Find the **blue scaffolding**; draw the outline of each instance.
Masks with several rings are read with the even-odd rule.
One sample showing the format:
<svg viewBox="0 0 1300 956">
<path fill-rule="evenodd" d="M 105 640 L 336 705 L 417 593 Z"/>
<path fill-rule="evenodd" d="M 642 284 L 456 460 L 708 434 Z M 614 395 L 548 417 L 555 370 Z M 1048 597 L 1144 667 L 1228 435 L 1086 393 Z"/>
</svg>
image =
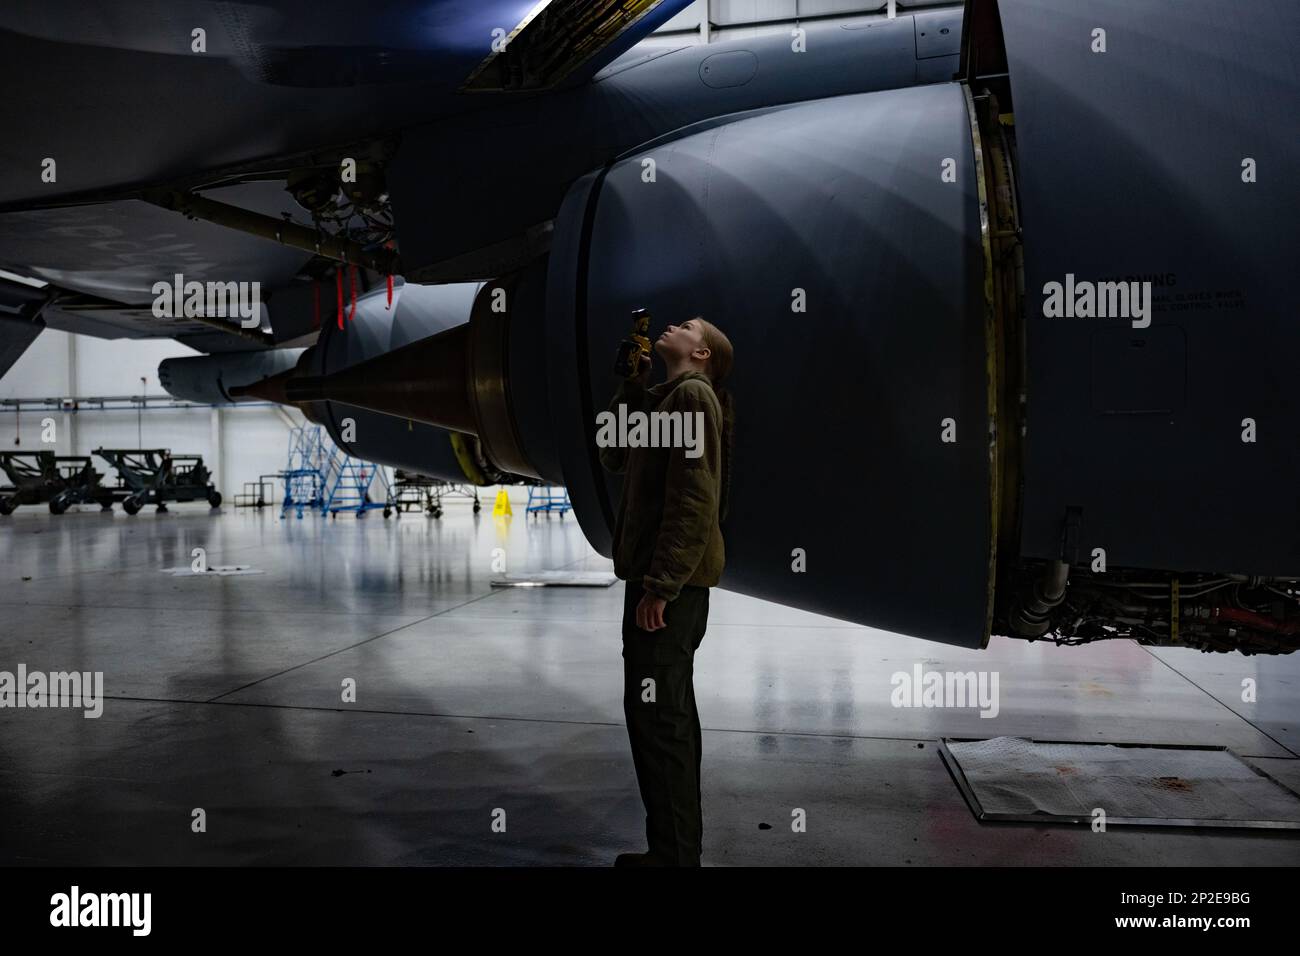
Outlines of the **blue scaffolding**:
<svg viewBox="0 0 1300 956">
<path fill-rule="evenodd" d="M 290 435 L 288 465 L 279 475 L 285 483 L 285 489 L 280 517 L 285 517 L 291 508 L 295 510 L 297 519 L 302 519 L 304 510 L 319 510 L 324 502 L 324 470 L 327 457 L 323 447 L 322 429 L 318 426 L 302 426 L 291 429 Z"/>
<path fill-rule="evenodd" d="M 572 508 L 567 491 L 565 487 L 539 486 L 529 485 L 528 490 L 528 502 L 526 510 L 526 514 L 549 513 L 557 512 L 562 516 Z"/>
<path fill-rule="evenodd" d="M 305 509 L 333 516 L 342 511 L 353 512 L 360 518 L 369 510 L 383 509 L 385 518 L 390 516 L 392 505 L 392 491 L 383 469 L 371 463 L 356 460 L 335 446 L 320 426 L 300 426 L 291 430 L 287 468 L 279 474 L 286 484 L 281 514 L 282 519 L 292 508 L 300 520 Z M 382 495 L 371 493 L 382 491 Z"/>
<path fill-rule="evenodd" d="M 339 450 L 337 457 L 332 460 L 333 470 L 327 478 L 327 491 L 322 513 L 334 515 L 341 511 L 354 512 L 359 518 L 369 510 L 383 509 L 385 519 L 391 515 L 392 505 L 392 493 L 386 476 L 380 466 L 354 459 Z M 376 491 L 382 490 L 382 500 L 374 501 L 371 496 L 371 490 L 378 479 Z"/>
</svg>

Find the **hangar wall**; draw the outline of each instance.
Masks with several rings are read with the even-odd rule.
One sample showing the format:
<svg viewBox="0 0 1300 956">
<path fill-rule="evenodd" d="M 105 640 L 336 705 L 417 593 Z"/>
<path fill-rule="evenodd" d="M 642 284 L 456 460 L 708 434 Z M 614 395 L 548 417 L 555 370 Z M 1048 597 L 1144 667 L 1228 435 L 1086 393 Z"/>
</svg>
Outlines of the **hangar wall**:
<svg viewBox="0 0 1300 956">
<path fill-rule="evenodd" d="M 46 329 L 0 381 L 0 399 L 139 395 L 141 376 L 147 380 L 145 395 L 167 401 L 172 400 L 157 379 L 157 366 L 163 358 L 199 354 L 172 340 L 104 340 Z M 229 497 L 241 490 L 243 482 L 255 480 L 258 475 L 278 471 L 285 466 L 289 433 L 284 415 L 299 416 L 291 410 L 259 405 L 250 407 L 226 406 L 219 410 L 203 406 L 147 408 L 140 417 L 144 447 L 167 447 L 177 453 L 201 454 L 213 472 L 218 489 Z M 0 412 L 0 450 L 34 450 L 51 447 L 41 443 L 41 421 L 49 416 L 55 419 L 57 441 L 53 447 L 59 454 L 89 454 L 96 447 L 138 447 L 137 413 L 135 409 L 84 410 L 72 415 L 33 408 L 16 415 L 11 407 Z M 107 464 L 95 458 L 95 467 L 106 472 Z"/>
</svg>

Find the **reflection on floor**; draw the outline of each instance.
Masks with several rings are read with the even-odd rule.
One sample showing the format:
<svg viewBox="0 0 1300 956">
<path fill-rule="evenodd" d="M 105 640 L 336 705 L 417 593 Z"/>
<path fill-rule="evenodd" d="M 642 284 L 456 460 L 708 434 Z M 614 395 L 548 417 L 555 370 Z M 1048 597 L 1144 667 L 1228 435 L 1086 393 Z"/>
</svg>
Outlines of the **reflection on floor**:
<svg viewBox="0 0 1300 956">
<path fill-rule="evenodd" d="M 621 718 L 620 589 L 490 589 L 494 548 L 504 549 L 509 571 L 610 568 L 586 545 L 572 517 L 498 521 L 452 505 L 443 517 L 279 520 L 276 514 L 176 506 L 166 515 L 20 512 L 0 523 L 0 671 L 102 671 L 107 701 L 98 720 L 69 709 L 0 709 L 0 864 L 608 864 L 617 852 L 643 848 L 642 815 Z M 1295 833 L 1111 828 L 1105 834 L 1060 826 L 976 823 L 935 751 L 940 736 L 1026 735 L 1044 739 L 1225 745 L 1300 791 L 1300 659 L 1211 656 L 1180 650 L 1146 650 L 1130 643 L 1066 649 L 998 639 L 982 654 L 876 631 L 715 590 L 709 630 L 697 658 L 696 689 L 704 727 L 705 865 L 914 864 L 1298 864 L 1300 841 Z M 921 670 L 997 672 L 998 716 L 983 719 L 977 708 L 892 707 L 893 674 Z M 208 564 L 250 564 L 265 574 L 175 578 L 159 570 L 188 564 L 195 547 L 205 548 Z M 1256 702 L 1241 702 L 1243 678 L 1257 680 Z M 341 701 L 347 680 L 355 681 L 356 703 Z M 197 808 L 206 815 L 206 832 L 192 832 Z M 806 833 L 791 828 L 797 810 L 806 812 Z M 497 809 L 505 810 L 505 833 L 492 829 Z"/>
</svg>

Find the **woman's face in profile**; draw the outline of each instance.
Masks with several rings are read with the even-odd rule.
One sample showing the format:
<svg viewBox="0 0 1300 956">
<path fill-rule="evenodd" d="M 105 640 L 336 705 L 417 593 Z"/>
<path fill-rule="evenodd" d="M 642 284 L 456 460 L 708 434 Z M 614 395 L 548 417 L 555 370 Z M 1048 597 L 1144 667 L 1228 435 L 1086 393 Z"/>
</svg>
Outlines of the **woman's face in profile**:
<svg viewBox="0 0 1300 956">
<path fill-rule="evenodd" d="M 655 342 L 655 351 L 666 360 L 675 359 L 682 360 L 688 358 L 697 350 L 706 348 L 702 330 L 698 322 L 692 319 L 678 325 L 670 324 Z"/>
</svg>

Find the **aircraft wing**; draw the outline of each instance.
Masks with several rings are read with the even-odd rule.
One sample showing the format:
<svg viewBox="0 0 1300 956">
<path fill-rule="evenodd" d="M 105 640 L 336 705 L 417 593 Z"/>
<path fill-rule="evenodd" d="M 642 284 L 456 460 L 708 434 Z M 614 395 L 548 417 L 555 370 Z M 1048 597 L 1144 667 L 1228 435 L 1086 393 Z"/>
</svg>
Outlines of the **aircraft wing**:
<svg viewBox="0 0 1300 956">
<path fill-rule="evenodd" d="M 152 283 L 175 272 L 200 281 L 237 275 L 272 292 L 290 287 L 312 254 L 250 234 L 183 217 L 137 198 L 140 190 L 156 186 L 193 190 L 231 206 L 304 224 L 311 221 L 285 190 L 286 171 L 355 155 L 363 161 L 383 151 L 399 129 L 580 85 L 690 2 L 686 0 L 431 0 L 360 5 L 292 0 L 246 3 L 163 0 L 118 7 L 78 0 L 54 0 L 38 5 L 13 5 L 0 14 L 0 81 L 10 102 L 23 105 L 8 116 L 0 146 L 0 270 L 48 284 L 43 308 L 32 309 L 29 287 L 0 277 L 0 308 L 27 320 L 38 310 L 47 327 L 107 338 L 173 337 L 203 351 L 263 348 L 288 341 L 279 328 L 246 334 L 180 318 L 158 318 L 150 311 Z M 294 340 L 310 330 L 294 327 Z"/>
</svg>

